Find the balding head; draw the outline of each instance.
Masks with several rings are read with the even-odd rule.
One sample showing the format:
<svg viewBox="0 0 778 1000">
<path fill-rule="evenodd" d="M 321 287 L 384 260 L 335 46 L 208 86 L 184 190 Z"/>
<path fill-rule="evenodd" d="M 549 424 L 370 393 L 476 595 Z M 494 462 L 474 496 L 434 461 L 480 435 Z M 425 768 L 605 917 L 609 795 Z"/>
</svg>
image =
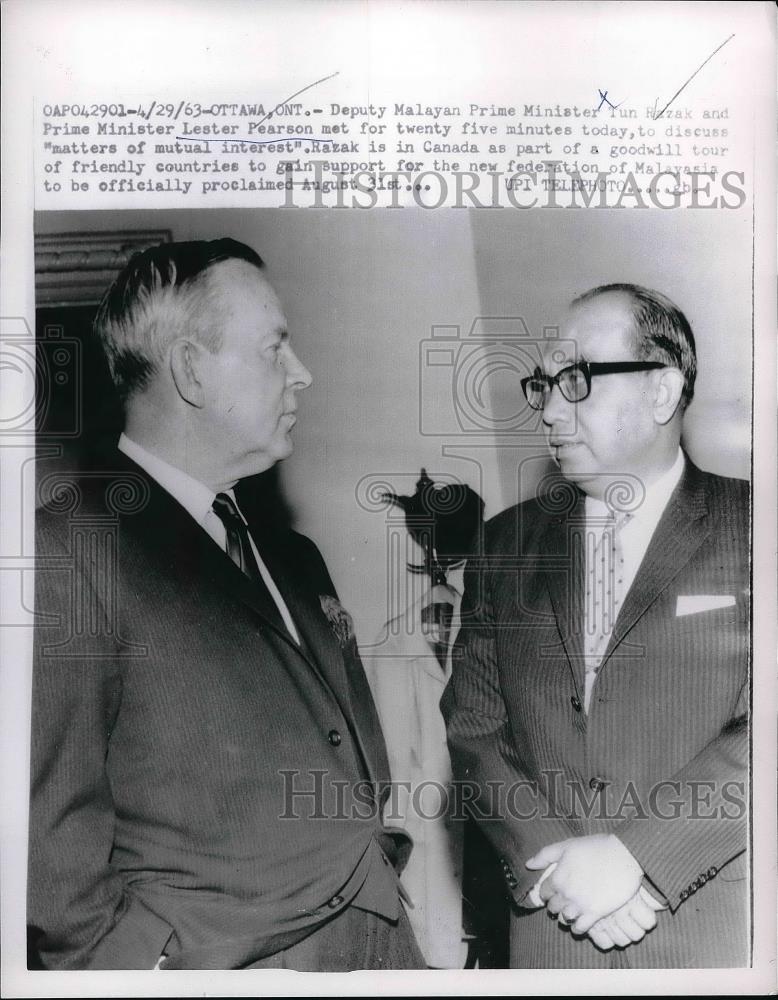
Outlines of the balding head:
<svg viewBox="0 0 778 1000">
<path fill-rule="evenodd" d="M 658 292 L 632 283 L 615 283 L 594 288 L 575 299 L 572 304 L 573 308 L 605 295 L 620 297 L 629 307 L 634 323 L 633 333 L 635 357 L 641 360 L 657 361 L 676 368 L 682 373 L 684 380 L 682 408 L 686 408 L 692 402 L 697 371 L 696 350 L 694 337 L 690 324 L 681 310 L 669 298 Z"/>
</svg>

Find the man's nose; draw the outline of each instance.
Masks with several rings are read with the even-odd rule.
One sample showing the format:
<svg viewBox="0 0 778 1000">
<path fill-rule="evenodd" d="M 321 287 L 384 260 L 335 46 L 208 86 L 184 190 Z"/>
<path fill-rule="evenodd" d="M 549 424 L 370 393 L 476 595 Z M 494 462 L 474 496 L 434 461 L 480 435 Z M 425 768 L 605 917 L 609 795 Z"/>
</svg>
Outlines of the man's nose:
<svg viewBox="0 0 778 1000">
<path fill-rule="evenodd" d="M 312 384 L 312 377 L 310 373 L 294 352 L 290 349 L 287 367 L 287 381 L 299 391 L 308 387 Z"/>
<path fill-rule="evenodd" d="M 554 384 L 546 397 L 542 417 L 543 423 L 549 428 L 555 425 L 564 425 L 570 422 L 571 417 L 574 405 L 565 399 L 558 384 Z"/>
</svg>

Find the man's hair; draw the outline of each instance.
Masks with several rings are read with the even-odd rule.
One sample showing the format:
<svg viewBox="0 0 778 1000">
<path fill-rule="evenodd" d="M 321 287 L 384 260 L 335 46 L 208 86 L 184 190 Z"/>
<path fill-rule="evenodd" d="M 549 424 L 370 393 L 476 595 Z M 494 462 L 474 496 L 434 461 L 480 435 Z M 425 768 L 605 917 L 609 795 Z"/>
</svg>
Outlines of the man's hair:
<svg viewBox="0 0 778 1000">
<path fill-rule="evenodd" d="M 680 370 L 684 379 L 684 385 L 681 405 L 684 410 L 692 401 L 697 370 L 695 341 L 691 326 L 682 311 L 667 297 L 653 290 L 631 283 L 615 283 L 596 287 L 575 299 L 571 305 L 577 306 L 609 292 L 624 293 L 630 297 L 634 327 L 634 347 L 637 359 L 642 360 L 658 361 Z"/>
<path fill-rule="evenodd" d="M 214 353 L 221 345 L 221 328 L 213 319 L 214 292 L 208 279 L 209 270 L 216 264 L 232 260 L 244 261 L 260 270 L 265 267 L 258 254 L 248 246 L 227 237 L 215 240 L 168 243 L 152 247 L 134 255 L 103 296 L 92 326 L 103 347 L 113 381 L 122 400 L 145 387 L 162 362 L 167 346 L 180 336 L 195 340 Z"/>
</svg>

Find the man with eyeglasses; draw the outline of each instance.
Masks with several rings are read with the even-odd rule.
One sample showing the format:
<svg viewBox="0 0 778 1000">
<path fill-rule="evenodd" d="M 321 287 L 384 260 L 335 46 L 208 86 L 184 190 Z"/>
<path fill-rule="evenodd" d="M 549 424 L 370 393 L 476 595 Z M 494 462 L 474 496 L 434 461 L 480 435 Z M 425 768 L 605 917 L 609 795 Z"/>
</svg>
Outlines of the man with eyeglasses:
<svg viewBox="0 0 778 1000">
<path fill-rule="evenodd" d="M 748 964 L 747 820 L 749 665 L 749 491 L 747 482 L 712 475 L 697 468 L 681 448 L 682 417 L 693 396 L 696 373 L 695 337 L 683 313 L 665 296 L 637 285 L 617 284 L 595 288 L 573 301 L 560 341 L 550 342 L 540 366 L 521 383 L 529 406 L 541 412 L 546 439 L 566 484 L 500 514 L 487 525 L 484 560 L 469 567 L 453 676 L 442 701 L 454 769 L 498 854 L 514 908 L 511 931 L 511 966 L 546 968 L 732 967 Z"/>
</svg>

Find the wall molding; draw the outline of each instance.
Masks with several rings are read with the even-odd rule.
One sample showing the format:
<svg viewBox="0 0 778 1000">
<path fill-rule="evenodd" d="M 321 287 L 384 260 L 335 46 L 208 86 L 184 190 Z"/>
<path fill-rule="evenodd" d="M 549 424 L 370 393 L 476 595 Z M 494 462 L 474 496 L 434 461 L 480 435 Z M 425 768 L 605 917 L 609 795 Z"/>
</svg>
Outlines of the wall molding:
<svg viewBox="0 0 778 1000">
<path fill-rule="evenodd" d="M 97 305 L 106 289 L 134 253 L 172 240 L 171 230 L 116 230 L 96 233 L 68 232 L 35 236 L 36 307 L 84 306 Z"/>
</svg>

